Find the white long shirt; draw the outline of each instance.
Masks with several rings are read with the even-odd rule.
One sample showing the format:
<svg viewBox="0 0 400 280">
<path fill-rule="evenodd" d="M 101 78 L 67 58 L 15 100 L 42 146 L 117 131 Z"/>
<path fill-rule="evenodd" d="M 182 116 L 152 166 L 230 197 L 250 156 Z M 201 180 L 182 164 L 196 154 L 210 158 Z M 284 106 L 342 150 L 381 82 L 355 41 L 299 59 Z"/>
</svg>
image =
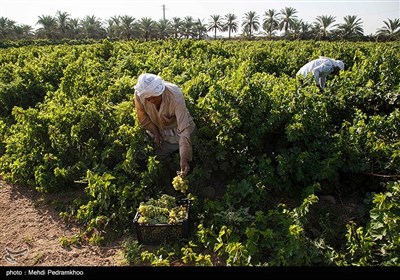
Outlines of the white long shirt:
<svg viewBox="0 0 400 280">
<path fill-rule="evenodd" d="M 307 77 L 308 73 L 312 73 L 313 76 L 316 83 L 323 89 L 325 85 L 327 75 L 333 72 L 334 70 L 334 64 L 332 60 L 328 58 L 320 58 L 311 61 L 306 64 L 302 67 L 300 69 L 297 73 L 296 76 L 303 75 L 301 76 Z"/>
<path fill-rule="evenodd" d="M 179 143 L 180 157 L 188 160 L 188 161 L 192 160 L 192 149 L 191 134 L 195 128 L 195 124 L 186 106 L 183 94 L 179 87 L 174 84 L 165 81 L 165 89 L 162 95 L 162 100 L 159 111 L 153 103 L 149 102 L 144 98 L 140 98 L 135 91 L 135 105 L 137 112 L 138 119 L 142 127 L 146 129 L 150 123 L 153 123 L 159 130 L 164 140 L 171 143 Z"/>
</svg>

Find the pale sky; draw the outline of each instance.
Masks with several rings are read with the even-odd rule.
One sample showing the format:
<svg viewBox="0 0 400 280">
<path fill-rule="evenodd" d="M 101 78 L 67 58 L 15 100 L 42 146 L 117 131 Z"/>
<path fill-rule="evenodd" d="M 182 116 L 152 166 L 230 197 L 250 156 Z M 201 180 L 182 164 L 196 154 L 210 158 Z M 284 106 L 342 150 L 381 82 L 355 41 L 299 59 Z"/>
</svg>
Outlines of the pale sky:
<svg viewBox="0 0 400 280">
<path fill-rule="evenodd" d="M 265 0 L 254 1 L 236 0 L 218 0 L 214 1 L 200 0 L 171 0 L 155 1 L 150 0 L 144 1 L 138 0 L 14 0 L 0 0 L 0 17 L 5 17 L 19 24 L 27 24 L 35 28 L 39 28 L 36 24 L 39 16 L 47 15 L 56 16 L 57 10 L 68 13 L 71 18 L 82 18 L 93 15 L 104 21 L 114 16 L 128 15 L 138 19 L 148 17 L 157 21 L 163 18 L 163 5 L 165 5 L 165 18 L 179 17 L 182 19 L 187 16 L 192 16 L 194 20 L 201 19 L 204 23 L 208 23 L 212 15 L 219 15 L 223 17 L 229 13 L 236 14 L 240 25 L 246 12 L 253 11 L 260 16 L 260 24 L 263 20 L 265 12 L 269 9 L 274 9 L 278 11 L 286 7 L 291 7 L 297 10 L 297 18 L 309 23 L 313 23 L 317 16 L 326 15 L 336 16 L 334 24 L 343 23 L 343 17 L 350 15 L 355 15 L 362 20 L 365 35 L 375 34 L 378 29 L 384 26 L 383 20 L 400 18 L 400 0 L 377 0 L 373 1 L 347 0 L 336 0 L 332 1 L 326 0 L 295 0 L 289 1 L 283 0 L 279 1 Z"/>
</svg>

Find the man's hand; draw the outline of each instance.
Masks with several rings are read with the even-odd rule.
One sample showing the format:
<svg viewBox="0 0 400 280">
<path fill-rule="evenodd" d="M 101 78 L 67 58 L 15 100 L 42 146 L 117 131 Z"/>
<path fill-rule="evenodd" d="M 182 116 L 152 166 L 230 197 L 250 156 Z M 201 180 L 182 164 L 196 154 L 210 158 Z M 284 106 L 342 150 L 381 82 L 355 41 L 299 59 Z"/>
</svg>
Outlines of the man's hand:
<svg viewBox="0 0 400 280">
<path fill-rule="evenodd" d="M 155 135 L 154 133 L 154 141 L 155 145 L 159 148 L 161 148 L 162 140 L 163 140 L 161 135 L 160 133 L 156 133 Z"/>
<path fill-rule="evenodd" d="M 181 159 L 180 163 L 181 167 L 181 172 L 182 176 L 186 176 L 189 172 L 190 171 L 190 167 L 188 161 L 185 159 Z"/>
</svg>

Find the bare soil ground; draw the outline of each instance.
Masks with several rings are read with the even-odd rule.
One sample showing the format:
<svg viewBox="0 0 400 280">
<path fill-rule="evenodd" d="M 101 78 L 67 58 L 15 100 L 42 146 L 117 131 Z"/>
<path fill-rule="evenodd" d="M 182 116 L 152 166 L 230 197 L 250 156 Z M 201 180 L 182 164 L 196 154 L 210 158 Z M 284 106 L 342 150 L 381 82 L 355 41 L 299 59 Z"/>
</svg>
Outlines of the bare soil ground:
<svg viewBox="0 0 400 280">
<path fill-rule="evenodd" d="M 60 242 L 60 237 L 71 237 L 79 232 L 79 227 L 75 225 L 67 223 L 60 219 L 59 214 L 49 202 L 47 193 L 45 199 L 41 194 L 23 187 L 8 184 L 0 179 L 0 266 L 120 266 L 125 265 L 120 242 L 116 242 L 106 247 L 92 246 L 77 246 L 63 247 Z"/>
<path fill-rule="evenodd" d="M 74 245 L 67 247 L 61 246 L 60 238 L 64 237 L 71 238 L 81 231 L 78 225 L 62 220 L 53 202 L 63 200 L 63 194 L 41 194 L 34 190 L 24 187 L 6 183 L 0 176 L 0 266 L 79 266 L 114 267 L 129 266 L 123 255 L 121 241 L 116 241 L 106 246 Z M 323 222 L 330 224 L 334 223 L 337 229 L 344 228 L 344 224 L 351 219 L 363 217 L 366 213 L 360 203 L 351 198 L 347 198 L 343 202 L 341 197 L 334 198 L 329 196 L 320 196 L 320 201 L 313 211 L 317 213 L 323 211 L 328 207 L 332 213 L 336 213 L 335 217 L 325 215 Z M 315 231 L 318 237 L 324 229 L 324 225 L 320 225 L 321 219 L 315 221 Z M 171 264 L 173 266 L 182 266 L 180 262 Z M 331 235 L 339 235 L 339 231 Z"/>
</svg>

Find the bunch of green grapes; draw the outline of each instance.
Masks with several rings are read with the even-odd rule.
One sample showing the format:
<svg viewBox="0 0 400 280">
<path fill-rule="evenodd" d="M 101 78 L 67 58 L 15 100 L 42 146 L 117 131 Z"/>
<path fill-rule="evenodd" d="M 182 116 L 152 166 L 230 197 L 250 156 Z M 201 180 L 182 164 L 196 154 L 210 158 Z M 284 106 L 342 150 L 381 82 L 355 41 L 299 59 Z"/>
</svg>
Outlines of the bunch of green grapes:
<svg viewBox="0 0 400 280">
<path fill-rule="evenodd" d="M 158 199 L 158 203 L 160 207 L 164 207 L 170 209 L 176 207 L 176 201 L 175 197 L 165 194 L 164 194 Z"/>
<path fill-rule="evenodd" d="M 175 224 L 185 219 L 187 211 L 187 205 L 183 205 L 177 206 L 175 197 L 165 194 L 164 194 L 158 199 L 151 198 L 146 202 L 141 202 L 138 209 L 139 215 L 138 224 Z"/>
<path fill-rule="evenodd" d="M 138 209 L 140 216 L 138 220 L 138 222 L 142 224 L 143 223 L 153 224 L 166 223 L 168 220 L 170 210 L 167 208 L 165 208 L 153 205 L 149 205 L 144 203 L 141 203 Z"/>
<path fill-rule="evenodd" d="M 187 214 L 187 207 L 188 206 L 182 205 L 174 208 L 170 211 L 168 220 L 168 224 L 176 224 L 181 221 L 185 219 Z"/>
<path fill-rule="evenodd" d="M 184 177 L 182 175 L 179 171 L 177 175 L 177 176 L 174 177 L 172 183 L 173 186 L 175 190 L 179 191 L 185 194 L 188 189 L 188 180 Z"/>
<path fill-rule="evenodd" d="M 176 206 L 175 197 L 165 194 L 164 194 L 158 199 L 151 198 L 145 203 L 142 202 L 142 204 L 146 205 L 150 205 L 165 208 L 172 208 Z"/>
</svg>

